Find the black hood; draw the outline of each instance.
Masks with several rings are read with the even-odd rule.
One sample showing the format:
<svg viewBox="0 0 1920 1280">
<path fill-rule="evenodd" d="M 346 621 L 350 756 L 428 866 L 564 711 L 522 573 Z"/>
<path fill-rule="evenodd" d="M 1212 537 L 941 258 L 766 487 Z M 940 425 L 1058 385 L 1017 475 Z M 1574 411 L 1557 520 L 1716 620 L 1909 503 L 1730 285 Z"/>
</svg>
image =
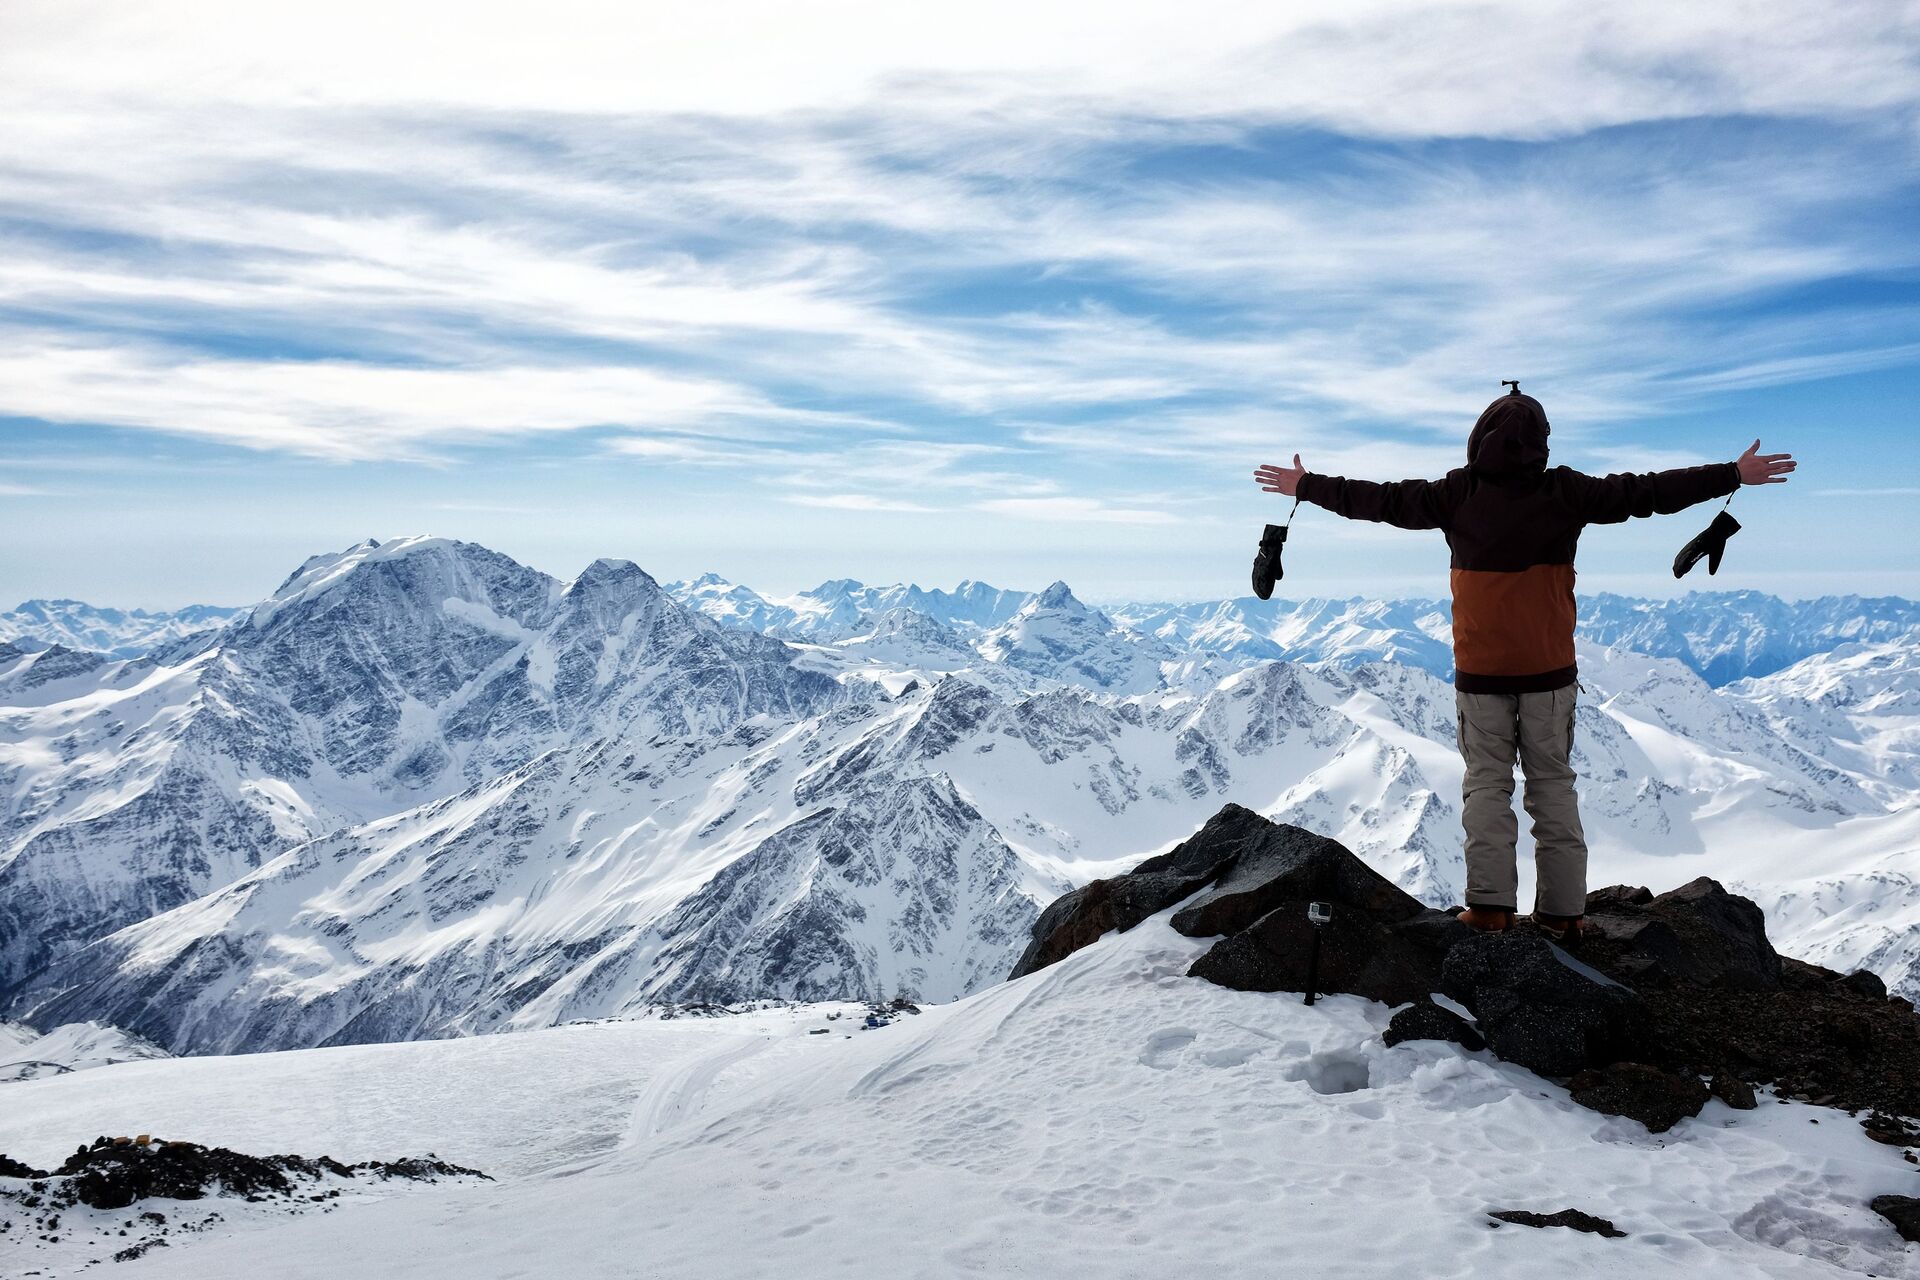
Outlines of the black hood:
<svg viewBox="0 0 1920 1280">
<path fill-rule="evenodd" d="M 1514 393 L 1499 397 L 1481 414 L 1470 436 L 1467 448 L 1469 470 L 1487 476 L 1499 476 L 1544 470 L 1548 457 L 1549 424 L 1542 405 L 1530 396 Z"/>
</svg>

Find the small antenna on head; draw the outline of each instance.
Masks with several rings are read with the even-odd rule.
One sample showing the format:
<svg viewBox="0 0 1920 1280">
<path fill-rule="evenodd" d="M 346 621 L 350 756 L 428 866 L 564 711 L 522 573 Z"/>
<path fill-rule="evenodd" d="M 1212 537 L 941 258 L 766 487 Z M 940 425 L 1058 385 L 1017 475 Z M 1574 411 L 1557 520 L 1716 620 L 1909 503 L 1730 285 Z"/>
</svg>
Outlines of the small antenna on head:
<svg viewBox="0 0 1920 1280">
<path fill-rule="evenodd" d="M 1518 380 L 1502 380 L 1502 384 L 1511 388 L 1510 394 L 1515 395 L 1520 395 L 1520 390 Z"/>
</svg>

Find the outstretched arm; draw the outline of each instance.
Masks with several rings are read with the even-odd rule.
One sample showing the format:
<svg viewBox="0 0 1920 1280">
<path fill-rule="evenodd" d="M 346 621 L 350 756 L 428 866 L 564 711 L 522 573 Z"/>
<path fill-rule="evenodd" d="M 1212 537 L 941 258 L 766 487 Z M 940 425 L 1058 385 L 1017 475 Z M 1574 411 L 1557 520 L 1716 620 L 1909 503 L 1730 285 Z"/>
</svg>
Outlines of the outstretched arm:
<svg viewBox="0 0 1920 1280">
<path fill-rule="evenodd" d="M 1797 465 L 1789 454 L 1760 455 L 1758 439 L 1736 462 L 1644 473 L 1619 473 L 1601 477 L 1577 475 L 1576 500 L 1583 518 L 1590 523 L 1617 523 L 1636 517 L 1675 513 L 1692 505 L 1730 494 L 1742 484 L 1783 483 Z"/>
<path fill-rule="evenodd" d="M 1445 493 L 1442 483 L 1423 479 L 1381 483 L 1327 476 L 1307 471 L 1296 453 L 1291 467 L 1262 465 L 1253 474 L 1264 491 L 1290 496 L 1322 506 L 1344 517 L 1391 524 L 1404 529 L 1427 529 L 1443 527 L 1446 515 Z"/>
</svg>

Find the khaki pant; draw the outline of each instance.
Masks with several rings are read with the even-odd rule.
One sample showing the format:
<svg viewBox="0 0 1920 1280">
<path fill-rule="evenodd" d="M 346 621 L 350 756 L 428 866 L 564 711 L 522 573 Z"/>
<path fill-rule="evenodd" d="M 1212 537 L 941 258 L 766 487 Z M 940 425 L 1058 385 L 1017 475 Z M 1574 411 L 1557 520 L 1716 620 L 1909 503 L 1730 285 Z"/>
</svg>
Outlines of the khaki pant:
<svg viewBox="0 0 1920 1280">
<path fill-rule="evenodd" d="M 1516 694 L 1481 694 L 1456 691 L 1459 747 L 1466 765 L 1463 788 L 1467 904 L 1517 910 L 1517 822 L 1512 803 L 1516 752 L 1525 777 L 1524 805 L 1531 818 L 1536 851 L 1536 910 L 1548 915 L 1577 916 L 1584 913 L 1587 851 L 1574 788 L 1575 774 L 1570 762 L 1576 689 L 1571 685 L 1557 690 Z"/>
</svg>

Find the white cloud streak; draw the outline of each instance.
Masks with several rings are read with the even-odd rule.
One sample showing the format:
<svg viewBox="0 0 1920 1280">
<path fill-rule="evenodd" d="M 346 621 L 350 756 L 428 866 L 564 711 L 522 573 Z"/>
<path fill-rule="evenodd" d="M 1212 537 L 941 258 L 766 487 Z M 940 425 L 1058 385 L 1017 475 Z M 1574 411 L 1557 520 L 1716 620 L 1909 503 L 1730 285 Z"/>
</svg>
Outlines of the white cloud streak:
<svg viewBox="0 0 1920 1280">
<path fill-rule="evenodd" d="M 1556 421 L 1603 421 L 1751 388 L 1915 361 L 1883 312 L 1725 318 L 1758 292 L 1917 265 L 1914 238 L 1868 234 L 1839 216 L 1913 181 L 1914 33 L 1888 6 L 1240 5 L 973 6 L 964 22 L 918 23 L 895 6 L 663 5 L 553 9 L 530 43 L 524 8 L 483 2 L 459 10 L 199 3 L 168 10 L 20 2 L 0 11 L 0 211 L 47 234 L 0 257 L 0 306 L 15 316 L 0 364 L 0 412 L 64 423 L 101 423 L 339 460 L 444 458 L 454 447 L 606 428 L 612 453 L 664 466 L 782 468 L 802 502 L 869 511 L 988 501 L 1021 518 L 1151 521 L 1113 477 L 1059 480 L 1066 457 L 1218 470 L 1305 445 L 1314 464 L 1386 474 L 1443 470 L 1495 378 L 1518 373 L 1547 388 Z M 1396 146 L 1361 150 L 1331 171 L 1295 174 L 1257 149 L 1255 129 L 1275 125 L 1378 138 L 1567 139 L 1494 163 Z M 1841 132 L 1698 148 L 1647 141 L 1666 121 L 1739 115 L 1823 119 Z M 1203 140 L 1246 161 L 1222 173 L 1128 171 L 1129 155 Z M 300 341 L 321 352 L 236 355 L 206 348 L 207 331 Z M 946 306 L 942 292 L 980 278 L 1004 288 L 1000 305 Z M 1226 312 L 1225 322 L 1192 323 L 1194 306 Z"/>
</svg>

